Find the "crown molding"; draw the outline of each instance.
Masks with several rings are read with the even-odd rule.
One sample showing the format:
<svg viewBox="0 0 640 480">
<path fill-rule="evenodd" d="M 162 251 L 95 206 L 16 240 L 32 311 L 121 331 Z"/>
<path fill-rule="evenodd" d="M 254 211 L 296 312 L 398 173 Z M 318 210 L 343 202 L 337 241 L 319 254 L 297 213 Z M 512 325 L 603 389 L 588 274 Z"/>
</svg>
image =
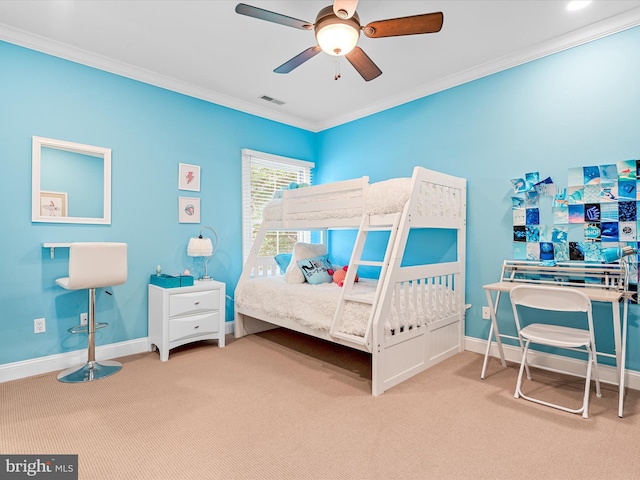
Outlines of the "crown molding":
<svg viewBox="0 0 640 480">
<path fill-rule="evenodd" d="M 283 114 L 225 95 L 162 75 L 122 62 L 58 42 L 5 25 L 0 24 L 0 39 L 24 47 L 138 81 L 213 103 L 242 112 L 316 133 L 331 128 L 401 105 L 465 83 L 569 49 L 640 25 L 640 6 L 626 12 L 537 45 L 443 78 L 420 87 L 389 98 L 359 110 L 318 122 L 308 121 L 295 116 Z"/>
<path fill-rule="evenodd" d="M 107 57 L 8 26 L 0 23 L 0 40 L 94 68 L 199 99 L 263 118 L 307 130 L 313 131 L 318 126 L 313 122 L 309 122 L 294 116 L 283 114 L 207 89 L 122 62 L 116 61 Z"/>
<path fill-rule="evenodd" d="M 319 122 L 316 126 L 316 132 L 328 129 L 431 95 L 508 69 L 606 37 L 640 25 L 640 6 L 613 17 L 555 38 L 530 48 L 521 50 L 517 52 L 443 78 L 420 87 L 389 98 L 361 110 L 334 117 L 324 122 Z"/>
</svg>

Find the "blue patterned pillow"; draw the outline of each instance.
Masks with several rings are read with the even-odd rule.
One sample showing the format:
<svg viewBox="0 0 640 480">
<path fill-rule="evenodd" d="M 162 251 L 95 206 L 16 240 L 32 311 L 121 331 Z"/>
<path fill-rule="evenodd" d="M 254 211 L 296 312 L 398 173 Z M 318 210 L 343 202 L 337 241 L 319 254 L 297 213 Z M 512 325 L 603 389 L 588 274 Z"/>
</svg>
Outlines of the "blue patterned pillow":
<svg viewBox="0 0 640 480">
<path fill-rule="evenodd" d="M 275 256 L 274 258 L 278 265 L 282 273 L 284 274 L 290 262 L 292 257 L 292 253 L 283 253 Z"/>
<path fill-rule="evenodd" d="M 328 272 L 332 267 L 327 255 L 298 261 L 298 265 L 303 273 L 305 278 L 309 284 L 315 285 L 323 283 L 330 283 L 333 281 L 333 277 Z"/>
</svg>

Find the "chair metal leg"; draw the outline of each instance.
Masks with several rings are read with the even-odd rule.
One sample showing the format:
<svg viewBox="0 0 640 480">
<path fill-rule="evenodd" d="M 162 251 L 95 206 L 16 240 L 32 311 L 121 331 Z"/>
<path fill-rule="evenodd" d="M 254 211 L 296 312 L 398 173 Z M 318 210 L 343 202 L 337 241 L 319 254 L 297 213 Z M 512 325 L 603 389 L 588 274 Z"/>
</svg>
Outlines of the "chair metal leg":
<svg viewBox="0 0 640 480">
<path fill-rule="evenodd" d="M 65 383 L 81 383 L 101 379 L 116 373 L 123 367 L 119 362 L 111 361 L 104 361 L 99 363 L 95 361 L 95 331 L 96 327 L 95 320 L 95 288 L 90 288 L 89 293 L 88 332 L 88 358 L 87 363 L 79 367 L 72 367 L 61 372 L 57 377 L 58 380 Z"/>
<path fill-rule="evenodd" d="M 588 418 L 588 409 L 590 389 L 590 385 L 592 368 L 594 357 L 594 353 L 589 346 L 587 349 L 588 353 L 587 370 L 585 382 L 585 389 L 583 403 L 582 417 L 586 419 Z"/>
<path fill-rule="evenodd" d="M 592 359 L 593 363 L 593 376 L 595 381 L 596 389 L 596 396 L 599 398 L 603 397 L 602 396 L 600 388 L 599 373 L 598 368 L 597 353 L 595 347 L 595 345 L 592 345 L 593 357 Z"/>
<path fill-rule="evenodd" d="M 527 340 L 523 348 L 523 355 L 521 361 L 516 387 L 514 395 L 515 398 L 519 398 L 521 394 L 521 390 L 522 378 L 525 368 L 527 364 L 527 355 L 530 344 L 530 340 Z M 530 380 L 530 374 L 528 368 L 527 371 L 528 377 Z"/>
<path fill-rule="evenodd" d="M 571 413 L 582 413 L 582 417 L 586 419 L 588 418 L 588 409 L 592 368 L 594 364 L 594 352 L 591 348 L 587 346 L 588 359 L 587 362 L 587 369 L 585 381 L 585 386 L 582 406 L 577 409 L 573 409 L 560 405 L 552 403 L 536 398 L 524 394 L 521 389 L 523 374 L 524 376 L 526 362 L 531 340 L 527 339 L 524 348 L 523 356 L 519 370 L 516 387 L 514 395 L 515 398 L 522 398 L 529 401 L 562 410 Z"/>
</svg>

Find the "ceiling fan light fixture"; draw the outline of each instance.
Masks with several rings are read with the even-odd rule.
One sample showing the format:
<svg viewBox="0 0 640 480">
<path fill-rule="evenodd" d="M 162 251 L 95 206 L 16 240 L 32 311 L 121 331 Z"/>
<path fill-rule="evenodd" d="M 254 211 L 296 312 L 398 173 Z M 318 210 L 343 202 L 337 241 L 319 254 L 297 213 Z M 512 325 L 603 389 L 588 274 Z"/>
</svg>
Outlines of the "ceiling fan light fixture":
<svg viewBox="0 0 640 480">
<path fill-rule="evenodd" d="M 334 12 L 332 6 L 328 6 L 319 11 L 314 27 L 316 39 L 321 49 L 327 54 L 335 56 L 342 56 L 346 55 L 353 50 L 358 41 L 361 27 L 359 21 L 359 15 L 355 12 L 350 18 L 346 19 L 339 18 Z"/>
<path fill-rule="evenodd" d="M 359 30 L 349 23 L 334 23 L 323 26 L 315 32 L 318 43 L 322 50 L 328 54 L 336 56 L 345 55 L 352 51 L 359 39 Z"/>
<path fill-rule="evenodd" d="M 378 38 L 435 33 L 441 30 L 443 22 L 443 12 L 428 13 L 376 21 L 362 27 L 356 8 L 359 0 L 334 0 L 333 4 L 322 9 L 318 13 L 314 24 L 298 19 L 242 3 L 236 5 L 236 13 L 303 30 L 313 29 L 318 43 L 293 57 L 275 69 L 274 73 L 287 74 L 322 51 L 333 56 L 343 56 L 367 82 L 383 74 L 380 69 L 357 44 L 362 30 L 368 38 Z M 339 63 L 336 59 L 336 79 L 340 77 L 339 70 Z"/>
<path fill-rule="evenodd" d="M 591 3 L 591 0 L 571 0 L 573 1 L 569 1 L 566 8 L 570 11 L 575 11 L 583 9 Z"/>
</svg>

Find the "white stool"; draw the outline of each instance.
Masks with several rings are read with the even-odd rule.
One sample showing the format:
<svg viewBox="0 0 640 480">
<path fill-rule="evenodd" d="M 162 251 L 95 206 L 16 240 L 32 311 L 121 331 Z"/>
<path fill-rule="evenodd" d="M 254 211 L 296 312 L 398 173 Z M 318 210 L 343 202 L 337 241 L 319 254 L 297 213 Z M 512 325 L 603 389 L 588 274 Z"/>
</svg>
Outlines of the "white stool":
<svg viewBox="0 0 640 480">
<path fill-rule="evenodd" d="M 100 288 L 122 284 L 127 280 L 127 244 L 111 242 L 76 242 L 70 244 L 69 263 L 69 277 L 57 279 L 56 284 L 68 290 L 89 289 L 89 303 L 87 331 L 88 335 L 88 361 L 84 365 L 67 369 L 61 372 L 57 377 L 59 381 L 69 383 L 79 383 L 100 379 L 118 372 L 123 367 L 120 363 L 113 361 L 103 361 L 99 363 L 95 361 L 95 302 L 96 288 Z M 84 330 L 75 327 L 70 329 L 70 333 L 77 333 Z M 108 324 L 99 324 L 99 328 Z"/>
</svg>

